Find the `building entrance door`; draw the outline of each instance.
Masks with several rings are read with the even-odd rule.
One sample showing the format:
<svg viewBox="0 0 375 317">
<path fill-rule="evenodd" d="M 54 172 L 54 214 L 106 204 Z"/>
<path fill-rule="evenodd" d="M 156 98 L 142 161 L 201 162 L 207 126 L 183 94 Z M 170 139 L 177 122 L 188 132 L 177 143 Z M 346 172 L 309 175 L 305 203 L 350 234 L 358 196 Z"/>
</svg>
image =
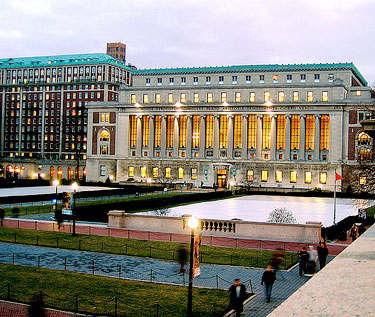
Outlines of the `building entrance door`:
<svg viewBox="0 0 375 317">
<path fill-rule="evenodd" d="M 219 188 L 225 188 L 227 184 L 227 170 L 225 169 L 218 169 L 217 172 L 217 183 Z"/>
</svg>

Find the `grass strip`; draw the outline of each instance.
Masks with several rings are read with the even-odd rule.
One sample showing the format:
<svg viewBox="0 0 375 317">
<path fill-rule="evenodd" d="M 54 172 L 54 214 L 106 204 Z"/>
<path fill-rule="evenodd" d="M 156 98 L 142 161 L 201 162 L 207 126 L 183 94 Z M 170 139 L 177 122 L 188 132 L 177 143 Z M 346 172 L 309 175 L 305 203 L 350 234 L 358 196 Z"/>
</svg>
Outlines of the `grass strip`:
<svg viewBox="0 0 375 317">
<path fill-rule="evenodd" d="M 0 229 L 0 242 L 6 242 L 51 247 L 76 250 L 143 257 L 175 261 L 178 259 L 178 249 L 183 245 L 189 251 L 189 246 L 180 243 L 132 239 L 90 235 L 78 235 L 74 237 L 70 234 L 65 233 L 2 227 Z M 273 251 L 248 249 L 218 247 L 201 245 L 200 252 L 200 257 L 201 263 L 255 267 L 266 267 L 270 262 L 273 256 Z M 296 253 L 286 252 L 284 256 L 285 261 L 281 264 L 283 268 L 288 268 L 293 265 L 297 260 Z"/>
<path fill-rule="evenodd" d="M 76 311 L 77 305 L 80 312 L 110 316 L 114 316 L 117 309 L 117 316 L 157 316 L 157 311 L 159 316 L 181 316 L 186 315 L 187 294 L 187 287 L 149 283 L 96 276 L 78 273 L 39 268 L 32 268 L 18 265 L 0 264 L 0 298 L 25 303 L 30 303 L 32 297 L 41 293 L 46 307 L 54 308 L 69 311 Z M 213 316 L 214 304 L 216 312 L 223 312 L 228 305 L 228 291 L 193 288 L 193 311 L 196 316 Z"/>
</svg>

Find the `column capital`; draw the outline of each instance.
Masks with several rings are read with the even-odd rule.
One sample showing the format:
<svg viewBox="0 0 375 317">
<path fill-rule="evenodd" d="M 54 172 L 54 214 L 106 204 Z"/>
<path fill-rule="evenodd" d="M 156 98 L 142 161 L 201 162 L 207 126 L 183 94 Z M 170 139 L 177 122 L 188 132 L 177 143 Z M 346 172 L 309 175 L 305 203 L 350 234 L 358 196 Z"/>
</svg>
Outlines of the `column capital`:
<svg viewBox="0 0 375 317">
<path fill-rule="evenodd" d="M 149 119 L 154 119 L 155 117 L 155 115 L 148 115 Z"/>
<path fill-rule="evenodd" d="M 217 119 L 221 116 L 219 114 L 215 114 L 213 115 L 215 119 Z"/>
<path fill-rule="evenodd" d="M 248 114 L 241 114 L 242 118 L 248 118 Z"/>
<path fill-rule="evenodd" d="M 200 114 L 202 115 L 198 115 L 202 118 L 205 119 L 206 117 L 206 115 L 204 114 Z M 216 115 L 215 114 L 215 116 L 216 116 Z"/>
<path fill-rule="evenodd" d="M 227 115 L 227 117 L 233 119 L 234 117 L 234 115 Z"/>
<path fill-rule="evenodd" d="M 262 120 L 263 116 L 262 114 L 258 114 L 257 113 L 256 118 L 261 118 Z"/>
<path fill-rule="evenodd" d="M 193 117 L 193 115 L 189 114 L 190 115 L 186 115 L 186 116 L 188 119 L 192 119 Z"/>
<path fill-rule="evenodd" d="M 304 118 L 305 119 L 306 118 L 306 114 L 300 114 L 300 116 L 299 114 L 300 118 Z"/>
<path fill-rule="evenodd" d="M 136 119 L 142 119 L 142 115 L 136 115 Z"/>
<path fill-rule="evenodd" d="M 292 118 L 291 117 L 291 114 L 287 114 L 284 116 L 288 119 Z"/>
<path fill-rule="evenodd" d="M 319 114 L 314 114 L 314 117 L 317 118 L 321 118 L 321 115 Z"/>
</svg>

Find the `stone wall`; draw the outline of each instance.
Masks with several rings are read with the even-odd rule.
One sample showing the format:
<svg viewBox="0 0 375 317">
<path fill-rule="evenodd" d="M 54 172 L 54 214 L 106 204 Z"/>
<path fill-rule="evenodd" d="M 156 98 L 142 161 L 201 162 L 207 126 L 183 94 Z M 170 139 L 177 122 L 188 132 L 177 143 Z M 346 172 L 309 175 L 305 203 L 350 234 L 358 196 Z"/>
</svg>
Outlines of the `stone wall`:
<svg viewBox="0 0 375 317">
<path fill-rule="evenodd" d="M 281 224 L 262 222 L 250 222 L 244 221 L 205 219 L 200 219 L 200 224 L 197 230 L 205 236 L 251 239 L 263 240 L 286 241 L 309 243 L 317 243 L 321 234 L 321 222 L 308 222 L 304 225 L 300 224 Z M 132 230 L 138 230 L 154 232 L 163 232 L 177 234 L 189 234 L 190 230 L 187 225 L 187 217 L 168 217 L 148 215 L 142 215 L 126 214 L 125 211 L 110 211 L 108 214 L 109 218 L 108 227 L 113 228 L 122 228 Z"/>
</svg>

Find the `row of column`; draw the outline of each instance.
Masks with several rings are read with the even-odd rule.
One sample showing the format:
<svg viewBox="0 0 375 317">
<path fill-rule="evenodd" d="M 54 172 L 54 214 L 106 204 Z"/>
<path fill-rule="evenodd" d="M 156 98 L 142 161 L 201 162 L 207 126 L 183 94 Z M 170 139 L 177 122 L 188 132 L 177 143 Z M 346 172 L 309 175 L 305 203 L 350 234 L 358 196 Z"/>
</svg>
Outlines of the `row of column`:
<svg viewBox="0 0 375 317">
<path fill-rule="evenodd" d="M 195 149 L 201 158 L 205 158 L 206 143 L 206 115 L 200 115 L 200 137 L 199 148 Z M 290 160 L 291 142 L 291 115 L 285 115 L 286 119 L 285 136 L 284 160 Z M 225 149 L 227 152 L 226 158 L 233 158 L 234 142 L 234 116 L 230 114 L 228 121 L 228 148 Z M 277 115 L 273 115 L 271 121 L 271 147 L 268 151 L 271 159 L 275 159 L 277 147 L 276 145 L 277 137 Z M 242 145 L 242 149 L 238 149 L 241 153 L 241 158 L 247 158 L 248 146 L 248 115 L 242 115 L 243 120 Z M 167 124 L 166 115 L 162 115 L 161 128 L 161 138 L 160 157 L 167 157 Z M 314 160 L 319 160 L 320 142 L 320 115 L 315 115 L 314 156 Z M 263 115 L 257 115 L 257 143 L 255 153 L 257 159 L 262 159 L 262 135 L 262 121 Z M 186 131 L 187 135 L 185 158 L 191 158 L 192 152 L 192 115 L 188 115 Z M 304 159 L 305 149 L 305 129 L 306 125 L 305 121 L 306 115 L 300 115 L 300 144 L 298 156 Z M 220 115 L 214 115 L 214 137 L 213 158 L 219 158 L 219 121 Z M 173 147 L 173 157 L 178 157 L 179 153 L 179 125 L 178 116 L 174 116 Z M 151 156 L 153 156 L 154 148 L 154 135 L 155 131 L 154 116 L 150 114 L 149 119 L 149 135 L 148 150 Z M 136 156 L 141 158 L 142 152 L 142 116 L 137 116 L 137 137 Z"/>
</svg>

